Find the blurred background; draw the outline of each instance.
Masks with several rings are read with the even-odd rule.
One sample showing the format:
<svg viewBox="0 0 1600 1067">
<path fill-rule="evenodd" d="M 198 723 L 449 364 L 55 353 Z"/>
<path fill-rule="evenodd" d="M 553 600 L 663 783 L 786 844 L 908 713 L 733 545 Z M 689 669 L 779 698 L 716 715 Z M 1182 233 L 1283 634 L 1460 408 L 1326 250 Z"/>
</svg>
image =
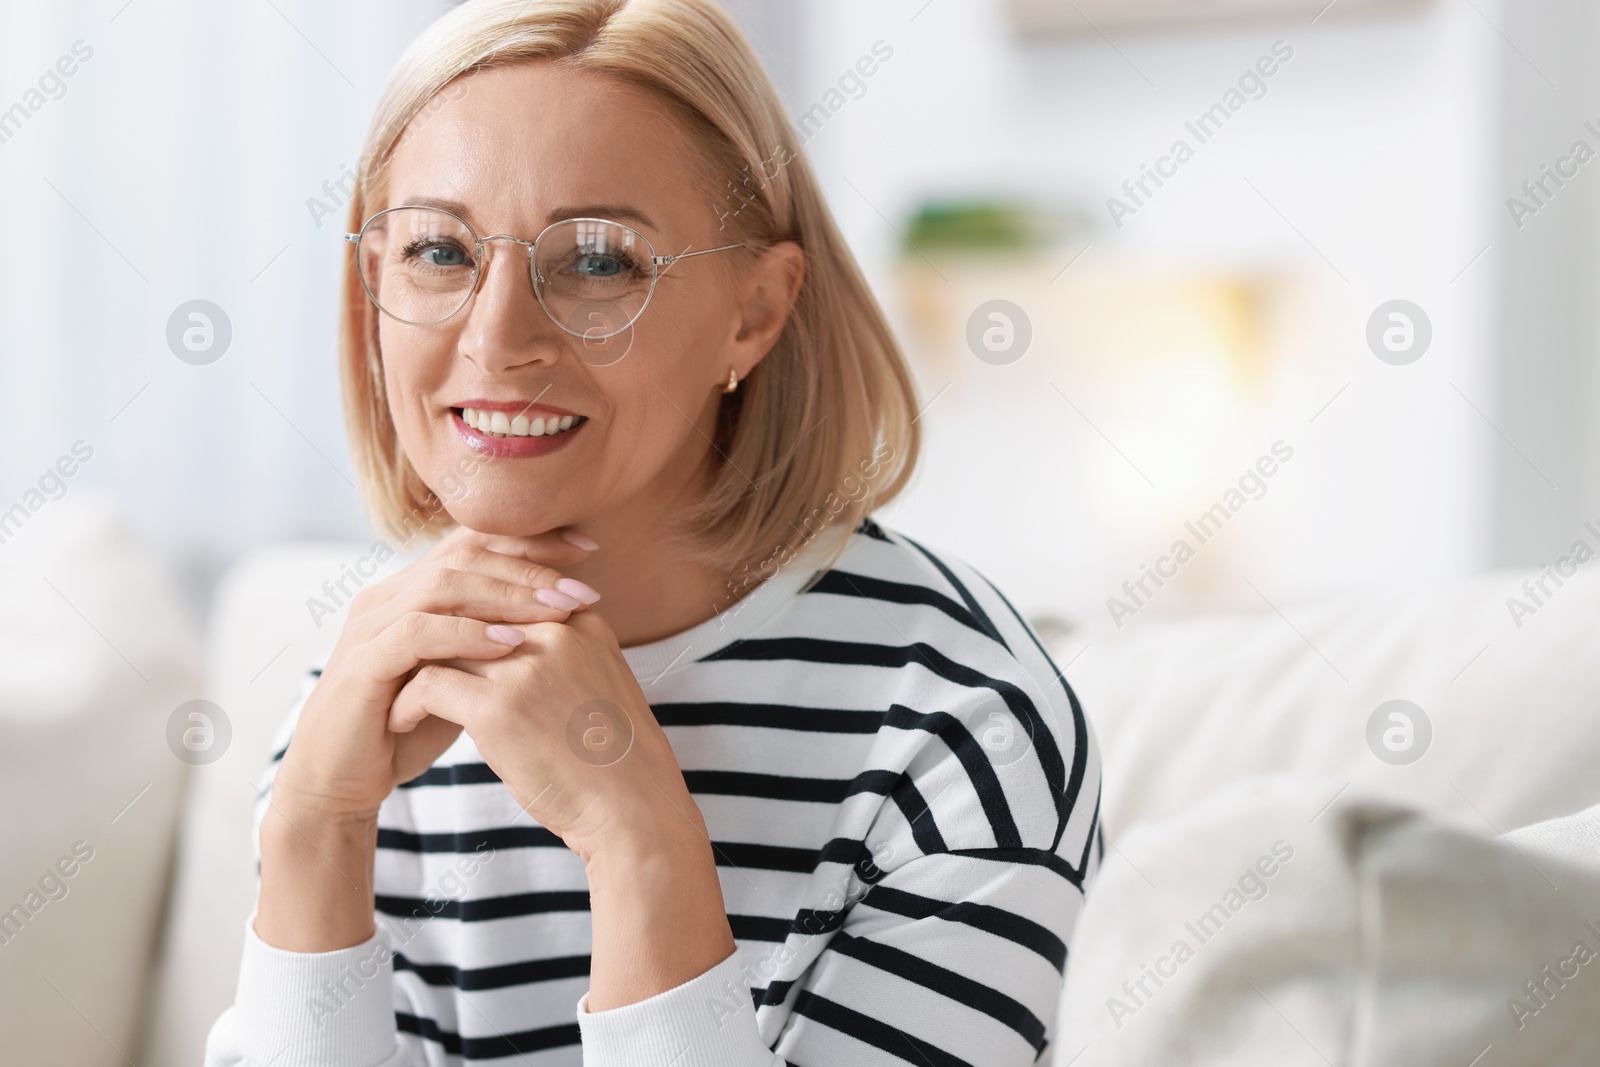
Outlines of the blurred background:
<svg viewBox="0 0 1600 1067">
<path fill-rule="evenodd" d="M 1583 166 L 1533 201 L 1523 189 L 1585 141 L 1599 148 L 1592 6 L 1571 2 L 1284 0 L 908 0 L 884 3 L 739 1 L 733 5 L 777 79 L 847 234 L 906 343 L 924 387 L 929 453 L 915 488 L 884 517 L 969 559 L 1036 612 L 1098 614 L 1280 439 L 1294 454 L 1150 608 L 1154 611 L 1253 597 L 1239 568 L 1267 595 L 1291 599 L 1356 582 L 1389 584 L 1551 560 L 1600 512 L 1592 218 L 1600 185 Z M 201 621 L 218 575 L 250 548 L 292 537 L 367 538 L 341 423 L 334 367 L 335 282 L 349 181 L 373 103 L 395 55 L 444 5 L 428 2 L 321 4 L 276 0 L 213 7 L 165 0 L 12 7 L 0 38 L 0 190 L 15 254 L 0 261 L 4 393 L 16 400 L 0 431 L 0 507 L 12 507 L 80 439 L 94 451 L 66 486 L 111 490 L 138 538 L 182 584 L 187 611 Z M 176 359 L 166 336 L 173 313 L 194 299 L 214 302 L 232 327 L 224 355 L 198 367 Z M 1395 299 L 1424 311 L 1432 341 L 1415 363 L 1385 364 L 1367 345 L 1368 318 Z M 965 337 L 971 315 L 992 299 L 1010 300 L 1031 325 L 1031 340 L 1007 362 L 976 359 Z M 75 49 L 93 55 L 42 95 L 37 79 Z"/>
<path fill-rule="evenodd" d="M 1600 270 L 1593 238 L 1600 195 L 1600 8 L 1575 0 L 729 0 L 773 74 L 845 232 L 904 342 L 922 391 L 927 449 L 913 487 L 879 518 L 978 567 L 1053 638 L 1208 613 L 1271 612 L 1294 628 L 1294 605 L 1356 590 L 1420 590 L 1506 570 L 1533 573 L 1600 540 Z M 11 906 L 79 836 L 111 855 L 156 855 L 149 877 L 72 889 L 104 903 L 50 929 L 37 909 L 20 936 L 0 923 L 0 990 L 8 1003 L 59 1010 L 87 1048 L 192 1049 L 218 1008 L 160 985 L 138 1004 L 116 996 L 161 944 L 176 959 L 205 939 L 237 942 L 233 910 L 190 930 L 172 915 L 212 915 L 184 856 L 231 849 L 236 892 L 248 890 L 247 788 L 309 650 L 337 630 L 312 626 L 303 604 L 372 540 L 346 446 L 335 369 L 335 311 L 345 209 L 366 125 L 391 64 L 446 1 L 102 0 L 50 5 L 6 2 L 0 16 L 0 391 L 12 402 L 0 432 L 0 668 L 11 759 L 0 781 L 0 849 L 19 858 L 0 877 L 0 909 Z M 122 955 L 57 973 L 50 993 L 10 939 L 52 961 L 86 918 L 121 908 L 147 916 Z M 1494 620 L 1443 667 L 1440 682 L 1521 630 L 1514 581 L 1490 595 Z M 179 741 L 202 694 L 205 728 L 233 730 L 236 751 L 212 766 Z M 131 685 L 152 717 L 68 714 Z M 176 814 L 186 802 L 190 827 L 221 811 L 208 845 L 173 850 Z M 91 1062 L 64 1051 L 60 1030 L 28 1062 Z M 162 771 L 131 769 L 125 753 L 154 745 Z M 107 791 L 84 801 L 60 784 L 95 777 Z M 225 959 L 208 973 L 224 1005 L 233 981 Z M 255 628 L 248 642 L 217 637 L 223 624 Z"/>
</svg>

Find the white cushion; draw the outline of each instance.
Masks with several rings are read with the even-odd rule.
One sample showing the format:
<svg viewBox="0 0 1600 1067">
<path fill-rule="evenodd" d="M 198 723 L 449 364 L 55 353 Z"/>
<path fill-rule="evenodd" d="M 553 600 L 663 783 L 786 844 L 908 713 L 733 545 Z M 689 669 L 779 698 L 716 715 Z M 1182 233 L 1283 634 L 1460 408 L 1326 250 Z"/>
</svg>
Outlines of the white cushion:
<svg viewBox="0 0 1600 1067">
<path fill-rule="evenodd" d="M 176 818 L 186 767 L 167 746 L 166 729 L 171 712 L 200 693 L 199 644 L 168 587 L 120 526 L 111 498 L 86 489 L 75 489 L 30 514 L 0 552 L 0 806 L 0 912 L 25 904 L 48 871 L 81 840 L 93 856 L 62 881 L 64 898 L 33 897 L 43 905 L 0 945 L 0 1026 L 8 1064 L 70 1063 L 87 1067 L 122 1065 L 133 1046 L 169 869 Z"/>
<path fill-rule="evenodd" d="M 1454 1067 L 1477 1063 L 1591 1065 L 1600 1058 L 1600 865 L 1545 851 L 1352 790 L 1330 807 L 1323 801 L 1329 782 L 1269 777 L 1234 784 L 1176 818 L 1138 826 L 1109 857 L 1076 929 L 1053 1062 L 1058 1067 L 1114 1067 L 1166 1063 L 1205 1067 L 1278 1067 L 1297 1064 L 1359 1063 Z M 1544 985 L 1536 1000 L 1526 983 Z"/>
<path fill-rule="evenodd" d="M 325 657 L 336 642 L 348 612 L 346 596 L 324 591 L 323 582 L 338 582 L 371 548 L 370 544 L 297 542 L 260 550 L 237 563 L 220 584 L 208 631 L 207 693 L 229 716 L 233 734 L 230 750 L 214 764 L 197 768 L 184 816 L 179 861 L 152 1018 L 143 1063 L 177 1064 L 200 1063 L 210 1026 L 233 1001 L 243 944 L 240 932 L 255 904 L 256 880 L 252 825 L 257 783 L 268 765 L 273 738 L 300 692 L 307 667 Z M 338 610 L 329 617 L 313 612 L 307 605 L 312 598 Z M 402 565 L 392 559 L 368 584 Z M 347 578 L 345 593 L 358 588 Z"/>
<path fill-rule="evenodd" d="M 1255 612 L 1166 621 L 1141 613 L 1119 630 L 1104 628 L 1071 635 L 1054 649 L 1096 730 L 1105 764 L 1104 825 L 1113 838 L 1144 820 L 1177 816 L 1221 786 L 1250 776 L 1276 772 L 1328 775 L 1335 790 L 1348 783 L 1371 787 L 1428 807 L 1470 817 L 1496 832 L 1585 808 L 1600 800 L 1600 656 L 1593 651 L 1595 620 L 1600 618 L 1600 574 L 1580 573 L 1560 587 L 1517 627 L 1506 599 L 1520 592 L 1525 573 L 1492 574 L 1428 589 L 1366 591 L 1306 605 L 1282 604 Z M 1395 698 L 1417 703 L 1432 722 L 1432 743 L 1420 761 L 1399 767 L 1380 761 L 1367 746 L 1367 721 L 1379 705 Z"/>
</svg>

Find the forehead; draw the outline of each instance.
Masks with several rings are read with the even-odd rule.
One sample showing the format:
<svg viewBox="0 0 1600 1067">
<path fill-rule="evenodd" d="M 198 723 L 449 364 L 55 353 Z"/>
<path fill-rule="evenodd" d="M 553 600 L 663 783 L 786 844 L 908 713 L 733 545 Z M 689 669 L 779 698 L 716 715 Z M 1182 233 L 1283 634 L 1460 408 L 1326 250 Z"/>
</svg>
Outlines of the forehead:
<svg viewBox="0 0 1600 1067">
<path fill-rule="evenodd" d="M 426 199 L 456 201 L 466 206 L 466 220 L 482 232 L 510 232 L 530 236 L 554 220 L 597 205 L 632 208 L 641 218 L 623 220 L 646 230 L 669 233 L 708 211 L 707 164 L 674 112 L 649 92 L 613 77 L 539 60 L 473 72 L 441 92 L 413 118 L 391 158 L 386 207 Z"/>
</svg>

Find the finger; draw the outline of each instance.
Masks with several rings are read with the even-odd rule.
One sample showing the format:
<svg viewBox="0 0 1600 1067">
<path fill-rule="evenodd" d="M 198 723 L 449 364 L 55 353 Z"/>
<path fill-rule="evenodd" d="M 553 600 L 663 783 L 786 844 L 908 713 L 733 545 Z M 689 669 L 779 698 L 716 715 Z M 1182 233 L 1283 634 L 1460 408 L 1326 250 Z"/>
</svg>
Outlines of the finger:
<svg viewBox="0 0 1600 1067">
<path fill-rule="evenodd" d="M 525 634 L 516 628 L 450 615 L 413 611 L 402 615 L 362 647 L 363 669 L 369 677 L 389 681 L 400 679 L 425 662 L 455 658 L 485 660 L 501 658 L 524 640 Z"/>
<path fill-rule="evenodd" d="M 389 729 L 396 733 L 408 733 L 429 716 L 467 727 L 471 709 L 483 706 L 491 694 L 494 684 L 484 678 L 435 663 L 425 665 L 399 692 L 390 710 Z"/>
<path fill-rule="evenodd" d="M 541 562 L 575 562 L 586 557 L 600 547 L 593 539 L 570 528 L 564 527 L 534 535 L 516 536 L 486 533 L 460 527 L 456 543 L 476 545 L 506 555 Z"/>
<path fill-rule="evenodd" d="M 400 573 L 407 575 L 413 580 L 440 565 L 459 565 L 461 561 L 492 551 L 506 560 L 540 563 L 547 566 L 569 566 L 587 557 L 590 550 L 563 538 L 553 532 L 520 538 L 508 536 L 484 534 L 458 524 L 420 556 L 406 565 Z"/>
<path fill-rule="evenodd" d="M 554 589 L 561 592 L 565 598 L 586 606 L 598 601 L 599 593 L 580 581 L 565 576 L 564 572 L 555 566 L 505 554 L 474 544 L 464 544 L 440 564 L 458 570 L 478 572 L 528 587 Z"/>
<path fill-rule="evenodd" d="M 583 602 L 563 591 L 563 579 L 553 570 L 537 585 L 528 585 L 475 571 L 440 566 L 414 586 L 409 596 L 392 609 L 465 616 L 483 621 L 525 624 L 565 621 L 571 613 L 583 608 Z"/>
<path fill-rule="evenodd" d="M 462 732 L 461 725 L 433 716 L 427 716 L 410 732 L 394 737 L 393 773 L 395 782 L 408 782 L 425 772 Z"/>
</svg>

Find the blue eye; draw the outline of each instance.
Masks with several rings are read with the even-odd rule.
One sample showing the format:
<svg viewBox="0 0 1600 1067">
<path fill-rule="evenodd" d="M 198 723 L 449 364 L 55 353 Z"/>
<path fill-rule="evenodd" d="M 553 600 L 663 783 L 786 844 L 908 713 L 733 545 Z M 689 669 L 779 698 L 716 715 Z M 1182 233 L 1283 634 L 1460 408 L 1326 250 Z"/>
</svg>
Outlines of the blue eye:
<svg viewBox="0 0 1600 1067">
<path fill-rule="evenodd" d="M 574 270 L 578 273 L 594 277 L 606 277 L 622 273 L 626 268 L 620 260 L 613 256 L 597 254 L 587 254 L 579 257 L 574 266 Z"/>
<path fill-rule="evenodd" d="M 432 238 L 422 237 L 414 240 L 402 249 L 401 256 L 402 261 L 419 263 L 424 266 L 436 268 L 449 268 L 469 265 L 465 249 L 453 241 L 442 241 Z"/>
<path fill-rule="evenodd" d="M 418 253 L 426 265 L 441 267 L 458 266 L 464 265 L 465 257 L 462 249 L 444 245 L 432 245 L 424 248 Z"/>
</svg>

